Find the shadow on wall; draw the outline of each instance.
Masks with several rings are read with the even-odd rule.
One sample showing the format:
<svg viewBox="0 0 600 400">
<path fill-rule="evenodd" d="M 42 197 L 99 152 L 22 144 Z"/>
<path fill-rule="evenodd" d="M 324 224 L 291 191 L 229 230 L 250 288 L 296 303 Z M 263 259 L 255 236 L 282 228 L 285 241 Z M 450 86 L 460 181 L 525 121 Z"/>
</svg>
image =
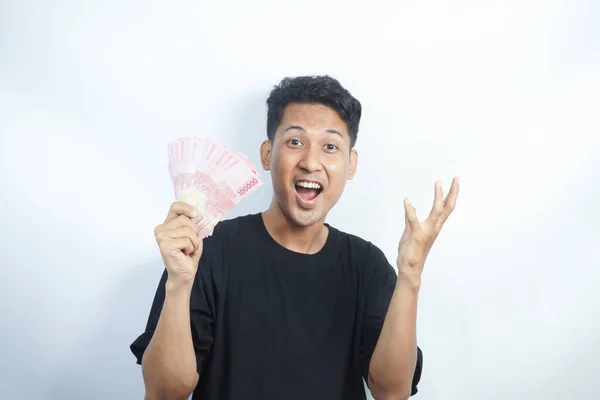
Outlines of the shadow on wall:
<svg viewBox="0 0 600 400">
<path fill-rule="evenodd" d="M 152 255 L 148 255 L 147 260 L 133 267 L 122 269 L 128 273 L 115 278 L 112 292 L 105 293 L 104 298 L 97 303 L 104 304 L 100 314 L 91 319 L 95 322 L 73 346 L 68 358 L 62 361 L 63 368 L 55 372 L 55 376 L 49 386 L 45 399 L 75 400 L 126 399 L 144 398 L 144 388 L 141 370 L 129 348 L 132 341 L 143 332 L 154 295 L 164 267 L 158 251 Z M 234 134 L 228 136 L 233 138 L 228 145 L 246 155 L 257 167 L 264 184 L 260 189 L 242 203 L 225 218 L 229 219 L 241 215 L 260 212 L 268 207 L 272 194 L 270 175 L 260 167 L 259 148 L 261 143 L 266 137 L 266 94 L 253 94 L 243 99 L 239 107 L 234 107 L 233 113 L 236 117 L 223 122 L 223 127 Z"/>
</svg>

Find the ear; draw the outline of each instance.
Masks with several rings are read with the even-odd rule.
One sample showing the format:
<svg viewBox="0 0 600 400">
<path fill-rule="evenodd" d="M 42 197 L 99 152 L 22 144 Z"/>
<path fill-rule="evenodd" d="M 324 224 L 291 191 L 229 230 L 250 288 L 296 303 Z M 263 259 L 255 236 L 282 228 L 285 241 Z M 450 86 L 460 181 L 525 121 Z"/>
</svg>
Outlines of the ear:
<svg viewBox="0 0 600 400">
<path fill-rule="evenodd" d="M 271 153 L 271 142 L 268 140 L 266 140 L 262 142 L 260 150 L 260 154 L 262 166 L 265 171 L 269 171 L 270 169 Z"/>
<path fill-rule="evenodd" d="M 350 153 L 350 158 L 349 169 L 348 178 L 349 180 L 353 179 L 354 176 L 356 172 L 358 159 L 358 153 L 354 148 Z"/>
</svg>

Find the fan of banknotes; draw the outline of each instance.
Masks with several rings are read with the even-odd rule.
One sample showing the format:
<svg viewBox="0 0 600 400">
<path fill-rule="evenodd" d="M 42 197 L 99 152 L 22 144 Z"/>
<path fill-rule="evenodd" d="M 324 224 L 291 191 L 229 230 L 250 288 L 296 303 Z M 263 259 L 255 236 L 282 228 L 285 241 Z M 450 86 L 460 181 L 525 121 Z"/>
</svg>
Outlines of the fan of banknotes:
<svg viewBox="0 0 600 400">
<path fill-rule="evenodd" d="M 200 216 L 194 221 L 198 227 L 200 240 L 211 235 L 216 224 L 231 210 L 262 185 L 257 169 L 245 156 L 226 146 L 209 140 L 191 137 L 186 137 L 171 142 L 168 146 L 170 176 L 174 186 L 176 199 L 193 205 Z"/>
</svg>

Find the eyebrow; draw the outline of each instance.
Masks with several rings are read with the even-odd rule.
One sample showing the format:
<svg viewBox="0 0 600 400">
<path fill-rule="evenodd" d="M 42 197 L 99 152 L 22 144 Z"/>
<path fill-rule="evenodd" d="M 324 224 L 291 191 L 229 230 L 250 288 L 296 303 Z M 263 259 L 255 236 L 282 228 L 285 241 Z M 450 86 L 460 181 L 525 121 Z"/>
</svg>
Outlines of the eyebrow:
<svg viewBox="0 0 600 400">
<path fill-rule="evenodd" d="M 299 130 L 303 132 L 307 132 L 306 131 L 303 127 L 296 125 L 294 125 L 289 127 L 283 132 L 286 132 L 290 130 Z M 343 136 L 339 131 L 332 129 L 328 129 L 324 132 L 332 134 L 336 134 L 343 138 Z"/>
</svg>

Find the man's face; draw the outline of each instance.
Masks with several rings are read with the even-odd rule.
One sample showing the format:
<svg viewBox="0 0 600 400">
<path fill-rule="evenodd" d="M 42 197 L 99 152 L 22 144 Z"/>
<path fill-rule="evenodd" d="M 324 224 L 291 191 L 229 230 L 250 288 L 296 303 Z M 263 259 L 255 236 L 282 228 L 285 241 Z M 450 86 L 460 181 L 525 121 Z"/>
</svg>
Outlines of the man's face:
<svg viewBox="0 0 600 400">
<path fill-rule="evenodd" d="M 272 142 L 266 141 L 261 146 L 261 158 L 264 169 L 271 171 L 275 197 L 283 213 L 296 225 L 306 227 L 324 219 L 329 211 L 336 203 L 342 194 L 347 180 L 353 178 L 356 168 L 358 155 L 355 150 L 350 150 L 350 140 L 346 124 L 340 117 L 336 111 L 326 106 L 317 104 L 290 104 L 285 108 L 282 119 Z"/>
</svg>

